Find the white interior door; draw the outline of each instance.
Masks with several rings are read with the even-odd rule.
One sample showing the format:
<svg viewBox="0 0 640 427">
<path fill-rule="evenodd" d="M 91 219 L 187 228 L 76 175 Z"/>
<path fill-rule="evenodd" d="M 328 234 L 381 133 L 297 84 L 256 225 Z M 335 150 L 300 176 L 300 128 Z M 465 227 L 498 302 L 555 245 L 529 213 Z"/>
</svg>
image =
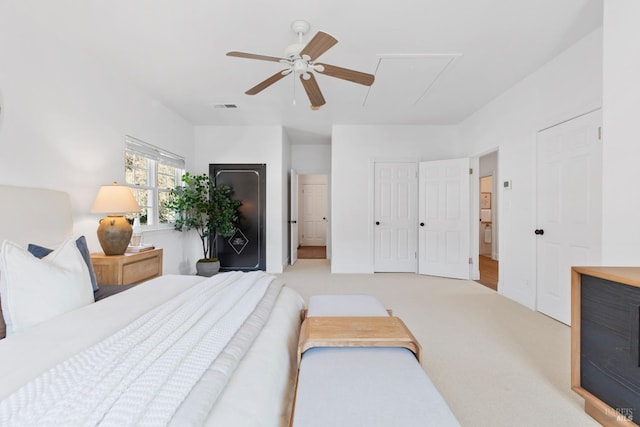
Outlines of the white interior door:
<svg viewBox="0 0 640 427">
<path fill-rule="evenodd" d="M 306 246 L 326 246 L 327 203 L 327 184 L 303 184 L 302 187 L 302 232 L 301 245 Z"/>
<path fill-rule="evenodd" d="M 296 171 L 292 169 L 291 171 L 290 194 L 290 264 L 293 265 L 297 261 L 298 237 L 298 226 L 297 222 L 298 218 L 298 175 Z"/>
<path fill-rule="evenodd" d="M 417 244 L 416 240 L 417 212 L 416 202 L 417 180 L 417 163 L 396 162 L 392 163 L 375 163 L 374 204 L 374 272 L 416 272 L 416 254 Z"/>
<path fill-rule="evenodd" d="M 422 274 L 463 279 L 470 279 L 470 267 L 469 263 L 470 251 L 470 189 L 469 158 L 463 159 L 420 162 L 419 195 L 419 225 L 418 230 L 419 252 L 418 272 Z"/>
<path fill-rule="evenodd" d="M 537 227 L 535 231 L 537 242 L 537 309 L 542 312 L 566 324 L 570 324 L 571 304 L 571 282 L 570 267 L 576 265 L 599 265 L 601 260 L 602 150 L 600 141 L 601 111 L 596 111 L 537 133 Z"/>
</svg>

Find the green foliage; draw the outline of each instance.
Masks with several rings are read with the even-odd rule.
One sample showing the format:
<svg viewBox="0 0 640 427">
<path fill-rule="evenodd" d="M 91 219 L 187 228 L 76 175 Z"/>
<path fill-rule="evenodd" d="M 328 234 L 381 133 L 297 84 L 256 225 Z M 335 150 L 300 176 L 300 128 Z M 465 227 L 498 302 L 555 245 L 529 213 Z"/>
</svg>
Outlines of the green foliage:
<svg viewBox="0 0 640 427">
<path fill-rule="evenodd" d="M 205 259 L 212 257 L 212 248 L 209 244 L 210 240 L 214 245 L 217 236 L 231 236 L 235 231 L 238 218 L 238 208 L 241 202 L 230 197 L 232 190 L 228 185 L 216 186 L 207 174 L 193 175 L 185 173 L 182 178 L 184 186 L 178 186 L 170 190 L 169 196 L 164 207 L 176 213 L 175 229 L 180 231 L 195 229 L 202 240 L 203 254 Z"/>
</svg>

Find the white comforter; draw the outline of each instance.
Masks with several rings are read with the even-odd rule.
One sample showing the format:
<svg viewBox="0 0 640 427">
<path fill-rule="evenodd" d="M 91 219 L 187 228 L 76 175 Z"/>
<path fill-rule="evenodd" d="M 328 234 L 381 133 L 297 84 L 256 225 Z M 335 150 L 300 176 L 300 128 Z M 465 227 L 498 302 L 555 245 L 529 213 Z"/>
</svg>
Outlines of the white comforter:
<svg viewBox="0 0 640 427">
<path fill-rule="evenodd" d="M 122 330 L 49 370 L 0 402 L 0 425 L 96 425 L 165 425 L 169 423 L 200 425 L 205 422 L 211 409 L 243 357 L 269 319 L 274 304 L 280 296 L 280 286 L 270 285 L 272 277 L 260 272 L 248 273 L 235 272 L 215 276 L 194 286 L 140 317 Z"/>
</svg>

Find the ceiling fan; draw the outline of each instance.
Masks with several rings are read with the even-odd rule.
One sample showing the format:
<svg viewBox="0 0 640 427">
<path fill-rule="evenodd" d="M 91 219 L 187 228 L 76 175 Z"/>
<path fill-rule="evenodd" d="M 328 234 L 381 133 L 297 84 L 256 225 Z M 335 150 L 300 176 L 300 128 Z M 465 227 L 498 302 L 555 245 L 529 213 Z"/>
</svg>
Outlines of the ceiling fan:
<svg viewBox="0 0 640 427">
<path fill-rule="evenodd" d="M 277 82 L 289 74 L 293 74 L 299 77 L 310 101 L 312 109 L 317 109 L 326 103 L 313 73 L 318 73 L 364 85 L 371 86 L 374 81 L 374 75 L 332 65 L 315 62 L 319 57 L 338 42 L 334 37 L 320 30 L 306 45 L 302 41 L 302 37 L 309 31 L 310 25 L 307 21 L 298 20 L 293 22 L 291 26 L 292 30 L 298 34 L 298 42 L 287 47 L 284 57 L 269 56 L 235 51 L 227 52 L 227 56 L 276 62 L 285 64 L 286 68 L 276 73 L 245 92 L 249 95 L 255 95 Z"/>
</svg>

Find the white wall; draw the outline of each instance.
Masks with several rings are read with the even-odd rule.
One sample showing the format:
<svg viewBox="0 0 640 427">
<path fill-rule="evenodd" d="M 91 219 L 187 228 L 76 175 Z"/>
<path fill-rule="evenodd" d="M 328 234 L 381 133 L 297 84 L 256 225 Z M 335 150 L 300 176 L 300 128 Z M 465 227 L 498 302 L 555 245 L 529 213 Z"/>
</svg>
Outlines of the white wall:
<svg viewBox="0 0 640 427">
<path fill-rule="evenodd" d="M 460 147 L 456 145 L 455 127 L 445 126 L 357 126 L 335 125 L 332 133 L 331 202 L 331 268 L 333 273 L 373 273 L 373 180 L 372 169 L 373 161 L 405 161 L 436 160 L 461 156 Z"/>
<path fill-rule="evenodd" d="M 281 171 L 282 175 L 281 190 L 282 196 L 281 200 L 282 206 L 281 216 L 282 246 L 281 271 L 283 271 L 286 265 L 290 264 L 291 242 L 289 221 L 290 219 L 290 191 L 291 185 L 290 178 L 290 172 L 292 168 L 291 142 L 286 132 L 282 132 L 282 166 Z"/>
<path fill-rule="evenodd" d="M 284 191 L 287 183 L 284 152 L 285 141 L 282 127 L 278 126 L 197 126 L 195 130 L 195 152 L 194 173 L 209 173 L 209 164 L 216 163 L 243 163 L 266 164 L 266 267 L 268 272 L 277 273 L 282 272 L 286 260 L 284 256 L 286 244 L 285 238 L 287 231 L 283 229 L 287 221 L 288 215 L 284 208 L 287 204 L 288 191 Z"/>
<path fill-rule="evenodd" d="M 291 167 L 299 173 L 309 174 L 320 173 L 329 173 L 331 166 L 331 145 L 327 144 L 291 144 Z"/>
<path fill-rule="evenodd" d="M 74 233 L 85 234 L 91 251 L 101 251 L 96 235 L 98 220 L 102 215 L 89 213 L 100 185 L 124 180 L 124 137 L 128 134 L 183 156 L 190 162 L 193 154 L 193 126 L 152 98 L 143 93 L 134 86 L 107 72 L 108 66 L 95 63 L 88 54 L 72 50 L 53 38 L 43 35 L 42 29 L 31 28 L 29 22 L 13 15 L 13 9 L 4 4 L 0 10 L 0 96 L 3 101 L 0 117 L 0 184 L 50 188 L 70 192 L 74 219 Z M 164 248 L 164 273 L 176 273 L 182 270 L 182 236 L 177 232 L 166 230 L 157 232 L 145 233 L 145 240 Z M 8 208 L 12 201 L 2 201 L 2 209 Z"/>
<path fill-rule="evenodd" d="M 640 258 L 640 222 L 638 218 L 640 210 L 640 198 L 636 189 L 640 181 L 640 141 L 638 127 L 640 116 L 640 51 L 637 44 L 640 39 L 640 27 L 637 22 L 640 15 L 640 3 L 636 0 L 606 0 L 604 12 L 604 81 L 603 96 L 604 100 L 603 115 L 603 246 L 602 259 L 604 265 L 638 265 Z"/>
<path fill-rule="evenodd" d="M 536 228 L 535 215 L 535 144 L 537 132 L 545 128 L 602 106 L 602 30 L 597 30 L 580 41 L 471 116 L 459 126 L 460 136 L 470 155 L 477 155 L 499 148 L 499 181 L 512 180 L 512 190 L 504 191 L 499 184 L 498 213 L 500 220 L 500 234 L 499 241 L 500 253 L 499 292 L 531 308 L 535 308 L 535 237 L 532 231 Z"/>
</svg>

